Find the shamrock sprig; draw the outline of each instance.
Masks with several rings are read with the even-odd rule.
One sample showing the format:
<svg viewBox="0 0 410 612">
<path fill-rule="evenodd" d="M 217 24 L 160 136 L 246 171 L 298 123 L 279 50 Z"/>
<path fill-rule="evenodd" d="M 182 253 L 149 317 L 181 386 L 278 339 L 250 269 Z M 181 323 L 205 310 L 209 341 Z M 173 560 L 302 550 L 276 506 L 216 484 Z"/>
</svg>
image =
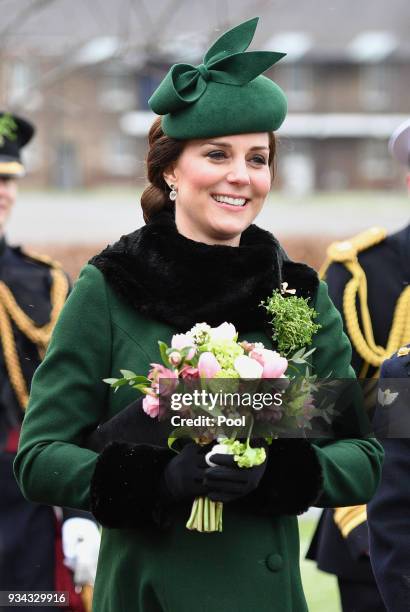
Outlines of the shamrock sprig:
<svg viewBox="0 0 410 612">
<path fill-rule="evenodd" d="M 287 356 L 291 352 L 311 345 L 313 335 L 320 329 L 321 325 L 314 323 L 314 320 L 318 315 L 316 311 L 308 305 L 309 298 L 298 297 L 294 294 L 294 290 L 287 289 L 287 283 L 283 283 L 281 289 L 275 289 L 272 295 L 266 301 L 262 301 L 260 305 L 263 306 L 272 317 L 271 322 L 273 330 L 272 339 L 275 342 L 280 353 Z"/>
<path fill-rule="evenodd" d="M 17 137 L 16 133 L 17 129 L 17 125 L 15 121 L 10 113 L 5 113 L 0 119 L 0 146 L 4 146 L 5 140 L 6 139 L 14 141 Z"/>
</svg>

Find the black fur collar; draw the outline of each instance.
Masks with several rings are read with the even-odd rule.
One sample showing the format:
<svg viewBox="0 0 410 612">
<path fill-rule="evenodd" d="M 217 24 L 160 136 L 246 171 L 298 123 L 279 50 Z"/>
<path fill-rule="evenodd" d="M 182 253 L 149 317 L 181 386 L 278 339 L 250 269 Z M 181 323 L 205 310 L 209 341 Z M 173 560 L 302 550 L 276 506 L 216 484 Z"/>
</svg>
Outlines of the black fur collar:
<svg viewBox="0 0 410 612">
<path fill-rule="evenodd" d="M 275 288 L 279 288 L 281 282 L 287 281 L 290 288 L 296 288 L 300 296 L 313 297 L 317 289 L 318 281 L 316 273 L 306 265 L 290 262 L 273 234 L 252 225 L 243 232 L 239 247 L 219 245 L 208 245 L 190 240 L 178 233 L 172 212 L 160 212 L 147 225 L 124 237 L 89 261 L 102 271 L 107 280 L 122 297 L 141 313 L 151 318 L 170 324 L 182 331 L 186 331 L 196 323 L 205 321 L 214 327 L 225 321 L 232 322 L 240 332 L 267 328 L 268 323 L 265 309 L 259 306 L 260 302 L 270 296 Z"/>
</svg>

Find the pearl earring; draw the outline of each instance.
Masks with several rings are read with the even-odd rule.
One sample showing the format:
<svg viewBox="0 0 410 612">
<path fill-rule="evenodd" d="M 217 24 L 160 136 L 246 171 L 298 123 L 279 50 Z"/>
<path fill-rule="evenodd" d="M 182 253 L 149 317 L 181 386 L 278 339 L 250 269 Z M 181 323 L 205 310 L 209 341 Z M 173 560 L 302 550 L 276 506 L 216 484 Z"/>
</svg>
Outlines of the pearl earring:
<svg viewBox="0 0 410 612">
<path fill-rule="evenodd" d="M 169 194 L 169 198 L 171 201 L 175 201 L 177 196 L 177 192 L 174 185 L 172 183 L 170 186 L 171 190 Z"/>
</svg>

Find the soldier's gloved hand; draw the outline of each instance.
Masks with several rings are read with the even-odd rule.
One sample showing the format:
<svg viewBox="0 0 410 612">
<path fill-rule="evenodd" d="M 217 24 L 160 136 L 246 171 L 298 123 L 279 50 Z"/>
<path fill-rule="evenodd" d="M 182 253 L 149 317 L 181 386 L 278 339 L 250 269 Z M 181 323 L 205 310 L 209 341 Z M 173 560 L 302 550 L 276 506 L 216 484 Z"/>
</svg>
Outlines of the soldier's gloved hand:
<svg viewBox="0 0 410 612">
<path fill-rule="evenodd" d="M 381 367 L 378 385 L 377 398 L 378 402 L 372 424 L 376 435 L 381 439 L 401 437 L 405 438 L 410 436 L 410 421 L 408 415 L 408 408 L 410 400 L 410 344 L 406 347 L 402 347 L 388 359 L 384 361 Z"/>
<path fill-rule="evenodd" d="M 98 527 L 93 521 L 86 519 L 77 517 L 73 517 L 64 522 L 62 528 L 62 540 L 64 559 L 64 564 L 72 570 L 74 575 L 74 583 L 77 585 L 94 584 L 100 543 L 100 533 Z"/>
<path fill-rule="evenodd" d="M 410 378 L 410 343 L 409 345 L 402 347 L 388 359 L 383 362 L 380 373 L 380 378 L 389 378 L 393 379 L 398 378 Z"/>
<path fill-rule="evenodd" d="M 267 461 L 265 460 L 261 465 L 248 468 L 242 468 L 237 465 L 232 455 L 224 454 L 214 454 L 212 457 L 212 462 L 218 465 L 207 469 L 204 482 L 208 490 L 207 496 L 212 500 L 227 503 L 243 497 L 256 489 L 266 469 Z"/>
<path fill-rule="evenodd" d="M 183 447 L 181 452 L 177 455 L 169 462 L 164 471 L 160 486 L 160 496 L 163 502 L 176 502 L 195 497 L 202 496 L 207 494 L 207 490 L 203 482 L 207 465 L 205 459 L 205 455 L 208 449 L 194 443 L 189 443 Z"/>
</svg>

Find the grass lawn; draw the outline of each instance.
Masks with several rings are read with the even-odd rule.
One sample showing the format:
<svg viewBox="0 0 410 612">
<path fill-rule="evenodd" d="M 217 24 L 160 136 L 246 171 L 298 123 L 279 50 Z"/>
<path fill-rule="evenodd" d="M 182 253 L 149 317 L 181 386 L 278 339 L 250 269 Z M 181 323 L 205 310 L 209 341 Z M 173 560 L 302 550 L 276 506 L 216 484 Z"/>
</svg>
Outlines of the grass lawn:
<svg viewBox="0 0 410 612">
<path fill-rule="evenodd" d="M 310 612 L 341 612 L 336 577 L 318 570 L 315 563 L 304 558 L 316 525 L 316 519 L 304 518 L 299 521 L 299 527 L 301 546 L 301 568 L 303 584 L 308 606 Z"/>
</svg>

